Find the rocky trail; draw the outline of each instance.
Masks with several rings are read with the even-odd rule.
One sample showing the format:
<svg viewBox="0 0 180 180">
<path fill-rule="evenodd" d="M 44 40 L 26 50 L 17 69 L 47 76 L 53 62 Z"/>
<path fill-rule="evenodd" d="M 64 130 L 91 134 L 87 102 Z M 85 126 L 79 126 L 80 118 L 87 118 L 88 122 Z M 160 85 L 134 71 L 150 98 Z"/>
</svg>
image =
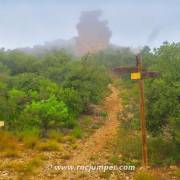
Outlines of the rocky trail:
<svg viewBox="0 0 180 180">
<path fill-rule="evenodd" d="M 55 164 L 51 159 L 51 162 L 49 162 L 50 166 L 52 165 L 52 170 L 54 165 L 65 166 L 65 165 L 70 166 L 76 166 L 80 165 L 81 166 L 85 166 L 92 165 L 92 163 L 95 165 L 106 165 L 106 158 L 104 154 L 106 151 L 105 147 L 111 139 L 115 138 L 117 133 L 117 131 L 119 124 L 118 120 L 117 115 L 121 108 L 121 105 L 119 101 L 119 90 L 113 86 L 111 84 L 109 87 L 111 91 L 111 94 L 105 99 L 104 106 L 108 114 L 108 117 L 103 126 L 95 131 L 95 133 L 80 144 L 78 148 L 72 152 L 72 156 L 69 160 L 65 160 L 62 165 L 62 162 L 58 162 L 57 160 Z M 86 173 L 81 171 L 62 170 L 60 171 L 55 173 L 53 179 L 58 179 L 56 180 L 63 179 L 98 179 L 99 175 L 97 174 L 100 172 L 95 171 Z M 42 177 L 42 176 L 38 178 L 40 178 L 45 179 L 49 177 L 45 176 Z M 46 170 L 50 170 L 51 172 L 51 169 Z"/>
</svg>

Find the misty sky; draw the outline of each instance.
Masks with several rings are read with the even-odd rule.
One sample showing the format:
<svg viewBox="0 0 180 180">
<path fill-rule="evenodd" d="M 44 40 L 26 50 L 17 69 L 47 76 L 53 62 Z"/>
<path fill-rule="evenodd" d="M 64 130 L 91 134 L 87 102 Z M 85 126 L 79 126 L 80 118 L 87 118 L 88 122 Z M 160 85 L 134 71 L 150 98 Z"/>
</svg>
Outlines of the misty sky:
<svg viewBox="0 0 180 180">
<path fill-rule="evenodd" d="M 0 47 L 11 48 L 31 46 L 38 44 L 42 44 L 46 41 L 49 41 L 61 38 L 64 39 L 69 39 L 77 35 L 76 25 L 78 22 L 81 11 L 91 10 L 95 10 L 99 9 L 103 11 L 103 15 L 102 18 L 108 20 L 112 35 L 111 42 L 118 45 L 125 46 L 140 46 L 147 44 L 153 47 L 158 46 L 165 40 L 178 42 L 180 39 L 180 0 L 0 0 Z"/>
</svg>

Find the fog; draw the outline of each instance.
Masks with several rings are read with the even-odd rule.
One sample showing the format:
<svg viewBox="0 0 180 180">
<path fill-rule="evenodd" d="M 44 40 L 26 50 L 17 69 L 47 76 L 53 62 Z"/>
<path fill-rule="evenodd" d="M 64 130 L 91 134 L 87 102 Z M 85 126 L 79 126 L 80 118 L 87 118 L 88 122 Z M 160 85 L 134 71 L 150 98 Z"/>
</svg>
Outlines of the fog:
<svg viewBox="0 0 180 180">
<path fill-rule="evenodd" d="M 82 41 L 82 35 L 80 29 L 82 28 L 83 16 L 82 12 L 101 10 L 101 15 L 96 16 L 96 21 L 103 23 L 107 30 L 106 34 L 107 38 L 103 45 L 107 46 L 109 43 L 121 46 L 129 46 L 134 47 L 138 46 L 149 45 L 152 47 L 156 47 L 160 45 L 165 41 L 174 42 L 180 41 L 179 31 L 180 27 L 180 13 L 179 9 L 180 5 L 180 0 L 154 0 L 150 1 L 134 0 L 129 0 L 125 1 L 119 0 L 113 0 L 109 1 L 101 0 L 89 0 L 85 1 L 79 0 L 75 1 L 71 0 L 64 1 L 50 0 L 39 1 L 35 0 L 28 1 L 24 0 L 5 0 L 7 1 L 0 0 L 0 47 L 3 47 L 13 49 L 19 47 L 32 47 L 36 45 L 43 45 L 46 41 L 54 46 L 54 42 L 60 43 L 57 40 L 61 39 L 62 41 L 71 39 L 75 37 L 80 45 Z M 85 25 L 92 31 L 94 31 L 94 26 Z M 78 45 L 78 52 L 86 51 L 79 48 L 83 46 Z M 79 24 L 79 28 L 77 30 L 77 24 Z M 97 41 L 96 43 L 96 49 L 97 47 Z"/>
</svg>

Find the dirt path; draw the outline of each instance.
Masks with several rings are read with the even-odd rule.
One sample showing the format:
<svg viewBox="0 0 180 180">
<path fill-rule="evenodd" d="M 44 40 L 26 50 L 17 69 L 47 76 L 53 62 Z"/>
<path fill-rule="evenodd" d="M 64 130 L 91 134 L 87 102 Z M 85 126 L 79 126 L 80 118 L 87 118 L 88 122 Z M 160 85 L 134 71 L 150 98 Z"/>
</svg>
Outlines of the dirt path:
<svg viewBox="0 0 180 180">
<path fill-rule="evenodd" d="M 66 161 L 64 165 L 74 165 L 72 166 L 81 165 L 91 165 L 92 163 L 90 160 L 91 158 L 96 156 L 97 154 L 101 154 L 101 153 L 104 149 L 103 150 L 104 147 L 111 138 L 115 137 L 115 136 L 117 132 L 118 124 L 117 115 L 120 109 L 119 96 L 118 98 L 119 92 L 120 91 L 113 86 L 111 85 L 108 87 L 110 88 L 112 92 L 109 97 L 106 98 L 105 102 L 105 106 L 106 110 L 108 113 L 108 117 L 104 125 L 93 134 L 85 143 L 86 144 L 81 144 L 77 151 L 74 152 L 73 157 L 69 160 Z M 77 175 L 77 170 L 75 175 L 73 171 L 63 171 L 61 175 L 58 176 L 54 179 L 76 179 Z"/>
</svg>

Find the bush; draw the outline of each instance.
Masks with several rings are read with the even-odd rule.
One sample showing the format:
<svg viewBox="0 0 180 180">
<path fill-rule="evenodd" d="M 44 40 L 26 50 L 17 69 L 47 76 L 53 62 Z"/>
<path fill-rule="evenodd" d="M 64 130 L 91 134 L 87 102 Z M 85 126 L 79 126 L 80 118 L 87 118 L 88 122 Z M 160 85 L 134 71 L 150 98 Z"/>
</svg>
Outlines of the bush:
<svg viewBox="0 0 180 180">
<path fill-rule="evenodd" d="M 161 147 L 158 143 L 157 149 L 158 148 L 162 154 L 159 154 L 161 158 L 165 163 L 173 162 L 180 163 L 180 156 L 178 152 L 180 148 L 180 97 L 180 58 L 179 54 L 180 50 L 180 43 L 166 43 L 159 48 L 155 50 L 153 56 L 154 62 L 149 68 L 154 71 L 157 71 L 161 73 L 160 77 L 146 81 L 146 95 L 147 99 L 146 103 L 147 107 L 147 125 L 149 132 L 155 136 L 160 135 L 163 140 L 161 141 L 162 145 Z M 163 150 L 164 144 L 167 144 L 167 149 L 166 154 Z"/>
<path fill-rule="evenodd" d="M 76 138 L 82 138 L 83 134 L 83 132 L 81 128 L 79 127 L 75 127 L 72 132 L 72 136 L 74 136 Z"/>
<path fill-rule="evenodd" d="M 104 118 L 107 118 L 108 115 L 107 112 L 103 111 L 99 113 L 99 117 L 100 116 Z"/>
<path fill-rule="evenodd" d="M 65 105 L 63 101 L 58 101 L 56 97 L 54 96 L 53 96 L 46 100 L 42 100 L 37 102 L 33 102 L 29 105 L 27 105 L 22 114 L 21 120 L 22 119 L 24 119 L 23 124 L 23 126 L 30 128 L 31 127 L 36 127 L 42 130 L 43 134 L 47 133 L 47 130 L 53 128 L 59 128 L 68 126 L 73 122 L 72 119 L 71 115 L 68 113 L 68 109 L 66 105 Z"/>
<path fill-rule="evenodd" d="M 161 137 L 163 136 L 158 136 L 160 137 L 150 137 L 148 140 L 148 148 L 149 160 L 152 165 L 167 165 L 174 164 L 176 163 L 178 159 L 177 155 L 179 151 L 178 150 L 174 144 L 170 141 L 166 140 L 163 140 L 165 139 Z"/>
<path fill-rule="evenodd" d="M 104 66 L 96 62 L 96 57 L 90 58 L 84 58 L 74 61 L 76 58 L 73 58 L 62 51 L 54 51 L 43 53 L 38 57 L 17 51 L 10 51 L 0 50 L 0 66 L 1 74 L 6 75 L 1 77 L 0 90 L 0 118 L 5 121 L 7 129 L 13 131 L 20 131 L 33 128 L 40 129 L 41 135 L 46 136 L 48 131 L 52 129 L 64 130 L 64 128 L 68 128 L 73 129 L 78 124 L 77 122 L 78 116 L 84 112 L 88 104 L 99 103 L 106 94 L 107 86 L 110 81 L 109 74 Z M 33 140 L 26 143 L 34 146 Z"/>
<path fill-rule="evenodd" d="M 92 121 L 91 117 L 87 116 L 85 117 L 84 118 L 82 123 L 86 126 L 89 126 L 92 122 Z"/>
</svg>

